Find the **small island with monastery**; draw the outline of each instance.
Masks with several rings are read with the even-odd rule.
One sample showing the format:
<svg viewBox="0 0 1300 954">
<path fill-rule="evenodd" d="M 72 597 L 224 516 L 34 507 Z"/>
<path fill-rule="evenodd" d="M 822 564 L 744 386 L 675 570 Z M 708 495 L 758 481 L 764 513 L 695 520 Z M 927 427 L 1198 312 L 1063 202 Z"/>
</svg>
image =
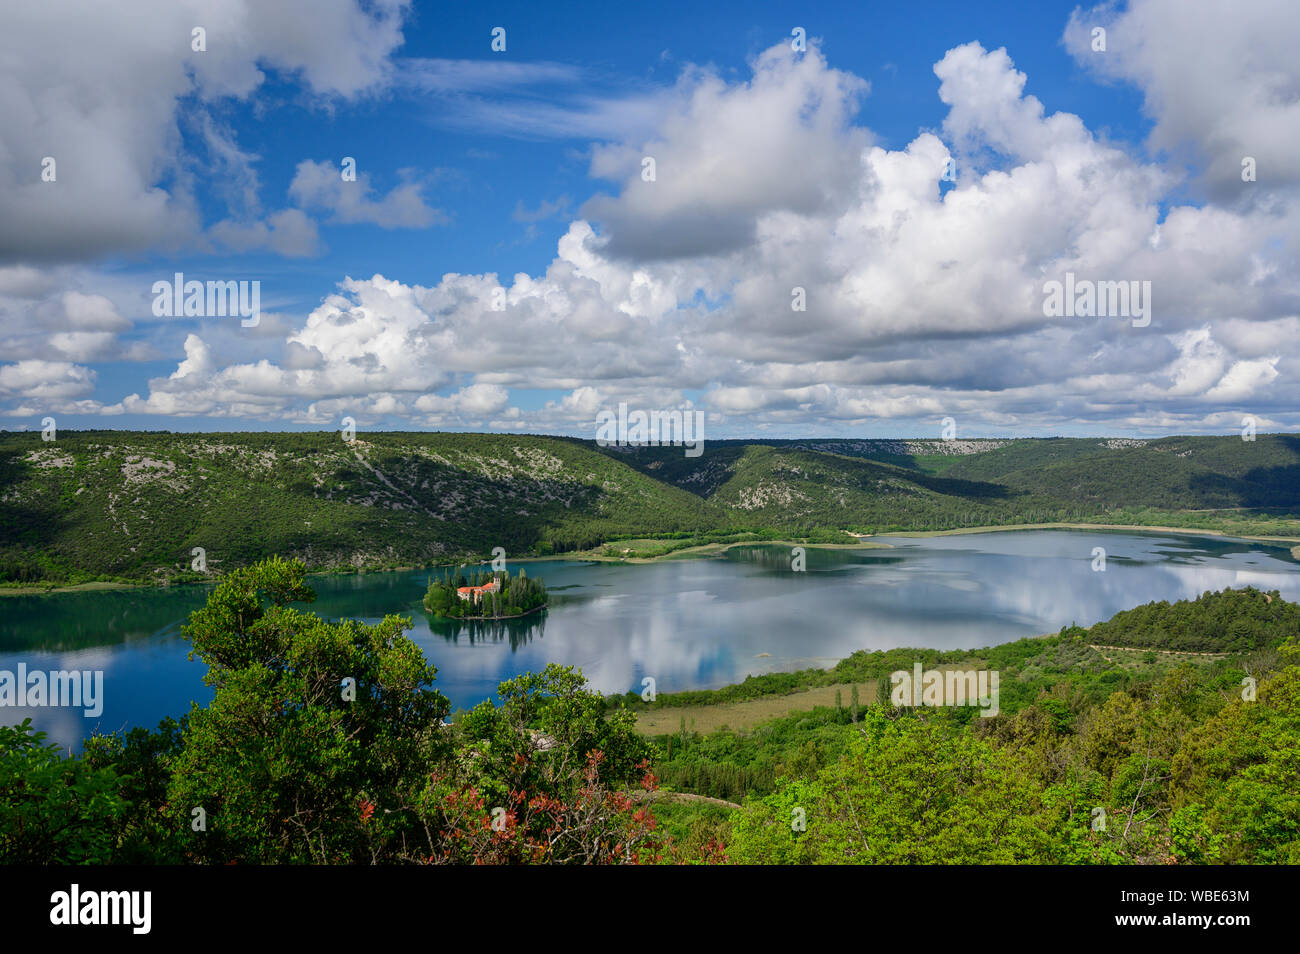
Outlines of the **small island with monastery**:
<svg viewBox="0 0 1300 954">
<path fill-rule="evenodd" d="M 502 571 L 486 571 L 467 576 L 463 568 L 441 579 L 430 579 L 423 603 L 425 609 L 434 616 L 461 619 L 499 619 L 520 617 L 547 608 L 547 592 L 543 580 L 528 578 L 523 567 L 515 578 Z"/>
</svg>

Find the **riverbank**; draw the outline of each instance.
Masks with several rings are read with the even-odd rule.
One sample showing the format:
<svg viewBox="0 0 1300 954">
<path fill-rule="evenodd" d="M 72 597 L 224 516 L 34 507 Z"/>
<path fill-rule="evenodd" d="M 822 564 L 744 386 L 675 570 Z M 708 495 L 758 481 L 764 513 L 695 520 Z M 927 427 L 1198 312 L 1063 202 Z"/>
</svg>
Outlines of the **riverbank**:
<svg viewBox="0 0 1300 954">
<path fill-rule="evenodd" d="M 1300 537 L 1292 536 L 1249 535 L 1217 530 L 1164 526 L 1081 523 L 1038 523 L 1034 524 L 996 525 L 933 531 L 889 531 L 876 536 L 920 538 L 1005 531 L 1048 529 L 1091 530 L 1168 533 L 1192 536 L 1209 536 L 1281 544 L 1300 544 Z M 1300 546 L 1291 547 L 1293 555 L 1300 560 Z"/>
<path fill-rule="evenodd" d="M 566 561 L 646 564 L 675 560 L 699 559 L 716 557 L 735 547 L 752 546 L 774 546 L 847 551 L 895 547 L 880 537 L 920 538 L 1026 530 L 1069 530 L 1168 533 L 1189 536 L 1203 536 L 1244 540 L 1280 545 L 1295 544 L 1289 548 L 1293 557 L 1300 561 L 1300 536 L 1247 535 L 1217 530 L 1125 524 L 1060 523 L 1033 523 L 1009 525 L 992 525 L 932 531 L 890 531 L 872 535 L 857 535 L 858 543 L 805 543 L 794 540 L 764 540 L 705 544 L 651 556 L 613 556 L 604 552 L 609 543 L 593 549 L 542 556 L 509 558 L 508 562 L 524 564 Z M 95 591 L 167 588 L 155 582 L 92 581 L 75 584 L 49 586 L 40 584 L 0 585 L 0 597 L 42 595 Z M 308 577 L 346 576 L 382 573 L 433 571 L 456 566 L 484 565 L 489 561 L 467 561 L 458 563 L 359 569 L 339 568 L 309 571 Z M 218 582 L 221 577 L 173 582 L 166 586 L 203 586 Z M 618 543 L 665 544 L 673 541 L 650 537 Z"/>
</svg>

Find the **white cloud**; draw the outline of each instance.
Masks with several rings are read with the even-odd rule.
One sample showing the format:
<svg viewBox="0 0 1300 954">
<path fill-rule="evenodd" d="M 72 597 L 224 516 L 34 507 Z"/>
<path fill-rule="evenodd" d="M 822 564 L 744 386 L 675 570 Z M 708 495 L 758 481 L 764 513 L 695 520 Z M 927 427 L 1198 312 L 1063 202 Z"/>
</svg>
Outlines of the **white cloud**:
<svg viewBox="0 0 1300 954">
<path fill-rule="evenodd" d="M 86 276 L 63 272 L 20 268 L 9 270 L 10 281 L 0 274 L 0 355 L 9 360 L 26 359 L 80 362 L 132 358 L 132 348 L 122 344 L 119 335 L 132 327 L 132 323 L 122 316 L 114 302 L 104 295 L 85 293 L 74 288 L 58 291 L 60 284 L 84 284 Z"/>
<path fill-rule="evenodd" d="M 84 1 L 8 6 L 0 36 L 0 263 L 87 260 L 108 254 L 202 246 L 201 217 L 192 186 L 199 157 L 184 154 L 179 116 L 193 116 L 213 169 L 220 169 L 243 205 L 254 182 L 247 168 L 252 159 L 234 143 L 228 131 L 205 115 L 216 103 L 251 96 L 265 80 L 267 68 L 298 77 L 307 91 L 317 97 L 358 97 L 390 80 L 389 56 L 399 44 L 407 0 L 289 0 L 270 4 L 245 0 L 139 0 L 128 5 Z M 207 51 L 191 50 L 191 30 L 200 26 L 206 30 Z M 54 159 L 55 181 L 42 180 L 45 157 Z"/>
<path fill-rule="evenodd" d="M 104 410 L 108 413 L 197 414 L 334 424 L 340 416 L 454 426 L 589 430 L 597 410 L 624 401 L 646 408 L 699 404 L 721 429 L 747 435 L 766 429 L 802 434 L 888 427 L 937 434 L 939 417 L 955 416 L 962 434 L 1089 428 L 1136 431 L 1217 429 L 1242 414 L 1300 427 L 1300 354 L 1296 342 L 1300 282 L 1291 266 L 1300 234 L 1293 188 L 1271 187 L 1272 203 L 1179 204 L 1181 172 L 1150 156 L 1135 155 L 1031 96 L 1009 53 L 971 43 L 954 47 L 935 64 L 936 93 L 949 110 L 938 132 L 922 132 L 901 149 L 885 149 L 852 120 L 867 90 L 864 81 L 829 66 L 815 44 L 799 57 L 784 42 L 755 58 L 745 82 L 691 67 L 656 101 L 655 130 L 609 141 L 593 150 L 592 175 L 616 183 L 617 193 L 592 200 L 559 240 L 553 262 L 538 275 L 446 274 L 426 285 L 349 277 L 271 350 L 232 358 L 230 342 L 206 330 L 189 335 L 176 373 Z M 332 163 L 301 165 L 292 196 L 344 220 L 395 224 L 435 213 L 419 195 L 345 193 Z M 1083 280 L 1151 282 L 1151 324 L 1138 328 L 1126 317 L 1050 318 L 1043 316 L 1043 285 L 1070 273 Z M 1160 123 L 1166 121 L 1165 72 L 1117 73 L 1141 85 Z M 90 338 L 65 340 L 27 358 L 68 361 L 97 343 Z M 1201 34 L 1174 30 L 1162 41 L 1194 63 Z M 0 271 L 0 285 L 35 293 L 39 275 Z M 1237 83 L 1241 71 L 1215 57 L 1201 64 Z M 950 157 L 957 161 L 956 185 L 943 189 L 939 177 Z M 518 78 L 486 72 L 475 82 L 508 86 Z M 656 158 L 656 181 L 640 180 L 644 155 Z M 790 309 L 795 287 L 805 290 L 807 311 Z M 544 401 L 520 401 L 520 390 L 550 391 Z M 1166 7 L 1135 3 L 1144 16 Z M 81 318 L 102 312 L 81 302 Z"/>
<path fill-rule="evenodd" d="M 642 143 L 599 146 L 593 151 L 592 176 L 620 182 L 620 195 L 595 197 L 582 209 L 585 216 L 602 221 L 609 230 L 608 255 L 641 259 L 683 258 L 727 252 L 752 243 L 760 215 L 781 210 L 810 214 L 837 207 L 850 195 L 857 172 L 857 158 L 867 135 L 848 123 L 868 85 L 856 76 L 829 68 L 815 47 L 800 56 L 783 43 L 761 54 L 753 64 L 754 77 L 748 83 L 729 85 L 715 74 L 689 70 L 678 84 L 679 109 L 667 116 L 653 138 Z M 646 181 L 647 159 L 654 161 L 654 181 Z"/>
<path fill-rule="evenodd" d="M 316 223 L 299 209 L 284 209 L 270 215 L 263 221 L 247 221 L 242 223 L 227 219 L 213 225 L 209 232 L 216 242 L 235 252 L 245 252 L 267 249 L 287 257 L 306 257 L 316 254 L 321 247 Z"/>
<path fill-rule="evenodd" d="M 1300 12 L 1292 0 L 1258 0 L 1226 7 L 1215 0 L 1141 0 L 1121 9 L 1112 4 L 1075 10 L 1063 35 L 1067 47 L 1080 64 L 1102 76 L 1135 83 L 1143 92 L 1146 112 L 1155 120 L 1150 147 L 1194 160 L 1211 192 L 1222 200 L 1252 199 L 1256 193 L 1300 184 L 1300 84 L 1295 67 L 1296 51 L 1300 46 Z M 1242 183 L 1242 158 L 1255 157 L 1259 177 L 1255 184 Z M 1106 29 L 1106 52 L 1093 52 L 1091 30 L 1097 26 Z"/>
<path fill-rule="evenodd" d="M 12 364 L 0 365 L 0 394 L 40 402 L 55 402 L 62 406 L 68 399 L 88 395 L 94 387 L 95 372 L 85 367 L 66 362 L 55 362 L 40 360 L 24 360 Z"/>
<path fill-rule="evenodd" d="M 473 384 L 445 397 L 434 394 L 421 395 L 412 403 L 415 410 L 430 414 L 433 420 L 440 423 L 451 415 L 461 415 L 471 418 L 479 419 L 499 413 L 506 409 L 510 393 L 505 388 L 490 384 Z"/>
<path fill-rule="evenodd" d="M 385 228 L 420 228 L 449 221 L 446 214 L 427 205 L 423 198 L 424 184 L 411 179 L 409 171 L 402 173 L 406 180 L 381 197 L 372 199 L 369 173 L 358 170 L 355 180 L 344 181 L 340 167 L 324 161 L 303 160 L 297 167 L 289 189 L 290 197 L 303 208 L 331 212 L 331 222 L 346 224 L 368 223 Z"/>
</svg>

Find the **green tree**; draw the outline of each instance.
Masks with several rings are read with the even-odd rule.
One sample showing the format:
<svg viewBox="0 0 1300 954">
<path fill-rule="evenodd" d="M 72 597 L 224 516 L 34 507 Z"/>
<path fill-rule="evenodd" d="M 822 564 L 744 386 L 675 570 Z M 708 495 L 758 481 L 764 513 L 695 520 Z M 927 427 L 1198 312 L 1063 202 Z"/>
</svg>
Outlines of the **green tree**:
<svg viewBox="0 0 1300 954">
<path fill-rule="evenodd" d="M 114 863 L 141 864 L 179 863 L 184 860 L 179 832 L 166 816 L 167 791 L 169 786 L 171 761 L 179 752 L 182 744 L 184 723 L 167 717 L 152 732 L 140 726 L 124 733 L 96 734 L 86 740 L 83 750 L 83 760 L 92 770 L 111 770 L 118 774 L 120 785 L 119 792 L 128 807 L 122 818 L 113 858 Z"/>
<path fill-rule="evenodd" d="M 1184 860 L 1214 863 L 1300 863 L 1300 652 L 1293 641 L 1284 647 L 1285 657 L 1292 662 L 1259 684 L 1257 701 L 1234 698 L 1218 714 L 1188 732 L 1172 762 L 1172 800 L 1177 810 L 1175 853 Z"/>
<path fill-rule="evenodd" d="M 215 862 L 360 862 L 382 856 L 393 843 L 417 830 L 411 802 L 446 743 L 438 725 L 449 710 L 446 698 L 431 688 L 436 672 L 413 642 L 402 635 L 410 621 L 391 615 L 375 626 L 348 619 L 333 624 L 285 604 L 315 598 L 303 582 L 304 564 L 276 558 L 234 572 L 219 584 L 183 631 L 209 669 L 206 680 L 216 691 L 210 707 L 192 709 L 168 790 L 168 815 L 194 859 Z M 195 831 L 196 808 L 206 816 L 207 831 Z"/>
<path fill-rule="evenodd" d="M 1046 820 L 1037 816 L 1040 788 L 1009 753 L 995 749 L 954 726 L 945 716 L 915 715 L 891 719 L 878 710 L 869 710 L 846 755 L 817 774 L 811 783 L 792 781 L 767 798 L 747 805 L 735 823 L 730 856 L 741 862 L 761 862 L 780 846 L 795 861 L 845 864 L 1015 863 L 1044 861 L 1049 853 Z M 804 809 L 807 832 L 784 832 L 794 808 Z"/>
<path fill-rule="evenodd" d="M 56 745 L 45 745 L 46 733 L 33 731 L 30 718 L 15 726 L 0 726 L 0 862 L 7 864 L 102 864 L 111 862 L 120 824 L 129 807 L 120 793 L 121 781 L 113 768 L 97 768 L 76 757 L 62 758 Z"/>
</svg>

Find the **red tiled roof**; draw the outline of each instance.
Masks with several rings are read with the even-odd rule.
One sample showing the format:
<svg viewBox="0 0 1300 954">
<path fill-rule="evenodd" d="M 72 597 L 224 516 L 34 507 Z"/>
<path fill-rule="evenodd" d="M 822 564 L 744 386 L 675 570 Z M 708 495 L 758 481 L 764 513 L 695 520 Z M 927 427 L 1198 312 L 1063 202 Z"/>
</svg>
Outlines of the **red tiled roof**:
<svg viewBox="0 0 1300 954">
<path fill-rule="evenodd" d="M 478 587 L 473 586 L 459 587 L 457 591 L 459 596 L 465 596 L 476 593 L 480 594 L 486 592 L 496 592 L 499 588 L 499 584 L 496 580 L 492 582 Z"/>
</svg>

